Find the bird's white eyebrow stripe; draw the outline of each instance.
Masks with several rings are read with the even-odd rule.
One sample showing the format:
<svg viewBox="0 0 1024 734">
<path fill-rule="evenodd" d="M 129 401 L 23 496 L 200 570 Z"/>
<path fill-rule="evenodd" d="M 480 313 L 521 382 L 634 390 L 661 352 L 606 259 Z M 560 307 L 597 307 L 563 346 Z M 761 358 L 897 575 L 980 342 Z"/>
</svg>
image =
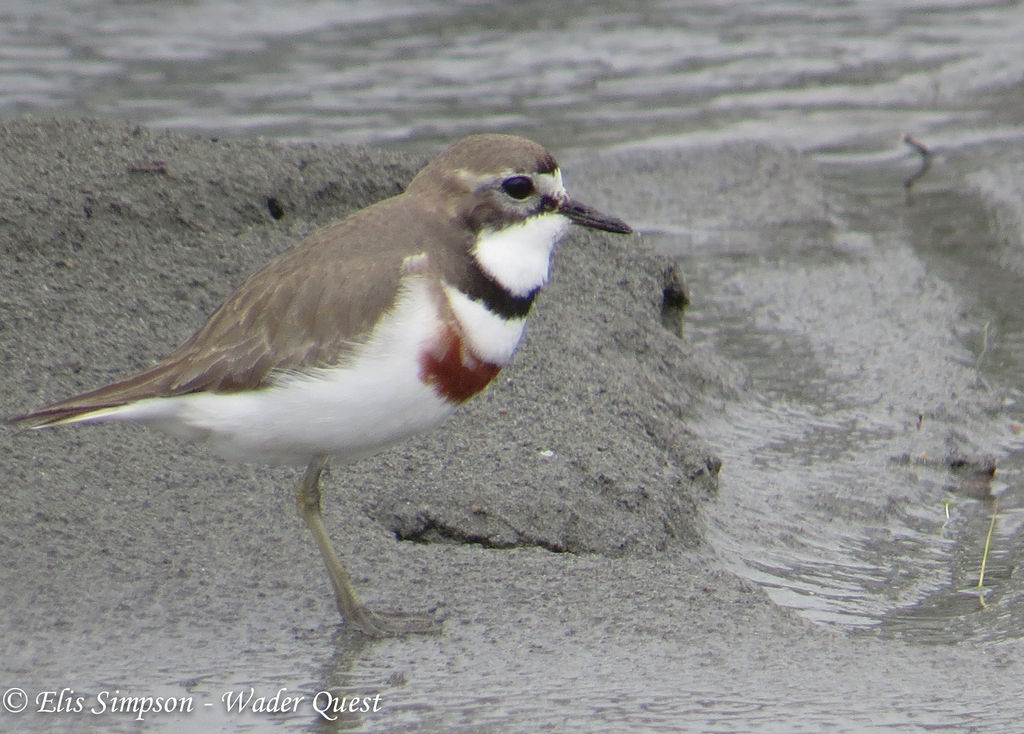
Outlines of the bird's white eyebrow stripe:
<svg viewBox="0 0 1024 734">
<path fill-rule="evenodd" d="M 458 170 L 455 174 L 471 188 L 476 189 L 492 187 L 510 178 L 518 176 L 525 176 L 530 178 L 537 184 L 547 184 L 551 182 L 549 186 L 537 186 L 548 190 L 542 193 L 565 193 L 564 182 L 560 168 L 556 168 L 553 172 L 525 172 L 520 170 L 508 169 L 498 174 L 482 174 L 463 169 Z"/>
</svg>

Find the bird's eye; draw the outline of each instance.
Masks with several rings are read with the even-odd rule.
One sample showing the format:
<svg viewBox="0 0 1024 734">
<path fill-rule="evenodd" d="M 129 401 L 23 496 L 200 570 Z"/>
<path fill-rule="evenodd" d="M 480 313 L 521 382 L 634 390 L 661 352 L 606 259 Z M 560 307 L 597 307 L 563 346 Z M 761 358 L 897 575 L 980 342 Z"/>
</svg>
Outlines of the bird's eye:
<svg viewBox="0 0 1024 734">
<path fill-rule="evenodd" d="M 533 183 L 529 177 L 525 176 L 514 176 L 505 180 L 501 185 L 502 190 L 514 199 L 521 200 L 525 199 L 535 192 Z"/>
</svg>

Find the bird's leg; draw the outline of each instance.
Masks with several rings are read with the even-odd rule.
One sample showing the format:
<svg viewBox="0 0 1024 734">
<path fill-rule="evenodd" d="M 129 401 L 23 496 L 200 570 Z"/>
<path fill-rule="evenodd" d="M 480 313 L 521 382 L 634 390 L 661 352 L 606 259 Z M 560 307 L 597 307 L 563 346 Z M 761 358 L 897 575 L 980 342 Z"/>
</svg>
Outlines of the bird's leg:
<svg viewBox="0 0 1024 734">
<path fill-rule="evenodd" d="M 327 462 L 326 455 L 313 458 L 296 487 L 296 497 L 300 514 L 311 532 L 324 561 L 334 589 L 338 609 L 345 621 L 353 624 L 368 636 L 381 637 L 412 633 L 430 633 L 440 631 L 440 624 L 430 615 L 416 615 L 397 612 L 374 612 L 368 609 L 356 593 L 348 573 L 338 556 L 322 521 L 321 508 L 320 476 Z"/>
</svg>

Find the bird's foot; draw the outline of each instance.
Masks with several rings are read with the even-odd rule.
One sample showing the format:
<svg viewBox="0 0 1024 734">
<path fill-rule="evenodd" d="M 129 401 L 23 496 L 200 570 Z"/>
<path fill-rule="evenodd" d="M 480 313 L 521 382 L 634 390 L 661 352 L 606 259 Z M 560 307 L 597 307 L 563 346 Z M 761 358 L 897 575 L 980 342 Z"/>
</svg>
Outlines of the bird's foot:
<svg viewBox="0 0 1024 734">
<path fill-rule="evenodd" d="M 344 615 L 346 623 L 353 625 L 369 637 L 377 638 L 402 636 L 410 634 L 437 634 L 441 633 L 443 620 L 432 613 L 411 613 L 387 610 L 374 611 L 360 604 L 349 615 Z"/>
</svg>

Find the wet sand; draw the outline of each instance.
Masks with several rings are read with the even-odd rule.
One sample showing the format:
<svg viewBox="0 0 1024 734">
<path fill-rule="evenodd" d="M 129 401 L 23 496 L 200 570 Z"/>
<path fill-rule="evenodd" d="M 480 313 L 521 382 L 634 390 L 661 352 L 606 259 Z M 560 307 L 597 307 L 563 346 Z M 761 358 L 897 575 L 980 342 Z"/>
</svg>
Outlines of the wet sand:
<svg viewBox="0 0 1024 734">
<path fill-rule="evenodd" d="M 717 450 L 687 428 L 687 415 L 721 410 L 745 391 L 743 371 L 710 348 L 694 348 L 662 324 L 665 260 L 643 241 L 577 231 L 559 248 L 553 273 L 512 366 L 441 430 L 351 466 L 335 466 L 325 478 L 326 522 L 362 593 L 374 605 L 411 609 L 437 608 L 447 619 L 440 636 L 371 642 L 339 624 L 319 559 L 291 503 L 296 470 L 226 464 L 198 448 L 139 428 L 106 426 L 0 433 L 4 510 L 0 524 L 3 683 L 31 694 L 70 686 L 92 706 L 100 692 L 194 697 L 197 712 L 146 716 L 152 727 L 311 728 L 321 721 L 311 701 L 323 689 L 381 698 L 381 709 L 345 716 L 348 725 L 375 730 L 529 730 L 570 720 L 579 726 L 738 731 L 863 730 L 872 726 L 963 727 L 983 712 L 986 726 L 1012 722 L 1022 712 L 999 691 L 1022 673 L 1014 642 L 988 647 L 933 647 L 847 634 L 813 624 L 774 604 L 754 585 L 729 573 L 706 541 L 702 509 L 715 497 L 719 460 Z M 399 190 L 424 161 L 378 150 L 218 140 L 154 131 L 119 122 L 22 120 L 0 126 L 1 412 L 11 416 L 150 364 L 186 338 L 241 278 L 317 226 Z M 780 206 L 796 206 L 805 220 L 823 211 L 823 196 L 804 158 L 767 146 L 631 165 L 628 157 L 566 165 L 567 185 L 586 202 L 629 220 L 616 191 L 641 192 L 672 207 L 673 180 L 695 167 L 766 170 L 796 183 L 753 210 L 742 187 L 721 191 L 747 219 L 778 227 Z M 251 686 L 267 696 L 284 687 L 308 696 L 297 712 L 273 715 L 225 712 L 222 694 Z M 18 728 L 46 730 L 57 715 L 76 729 L 133 730 L 133 715 L 85 713 L 18 715 Z"/>
</svg>

